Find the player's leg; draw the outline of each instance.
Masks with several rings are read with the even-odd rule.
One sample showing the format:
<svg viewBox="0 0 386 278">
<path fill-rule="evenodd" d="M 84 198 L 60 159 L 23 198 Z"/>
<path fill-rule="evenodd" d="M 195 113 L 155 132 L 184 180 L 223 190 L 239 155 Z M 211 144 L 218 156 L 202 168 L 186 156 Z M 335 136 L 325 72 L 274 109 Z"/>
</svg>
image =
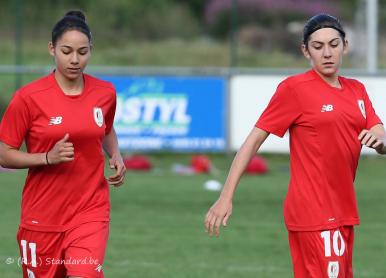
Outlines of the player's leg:
<svg viewBox="0 0 386 278">
<path fill-rule="evenodd" d="M 345 267 L 344 269 L 346 277 L 350 278 L 353 277 L 353 272 L 352 261 L 354 242 L 354 227 L 352 226 L 344 226 L 340 228 L 340 232 L 345 240 L 347 241 L 347 250 Z"/>
<path fill-rule="evenodd" d="M 21 257 L 20 262 L 22 269 L 24 278 L 33 278 L 66 277 L 64 265 L 61 263 L 63 259 L 61 245 L 63 238 L 63 233 L 52 233 L 33 231 L 20 228 L 17 234 L 17 239 L 20 250 Z"/>
<path fill-rule="evenodd" d="M 308 249 L 309 249 L 308 244 L 304 239 L 304 232 L 297 232 L 289 231 L 289 244 L 292 261 L 293 265 L 294 275 L 295 278 L 309 277 L 311 278 L 316 277 L 315 274 L 314 265 L 316 265 L 315 256 L 310 256 Z M 307 256 L 309 256 L 309 260 L 304 259 Z"/>
<path fill-rule="evenodd" d="M 65 241 L 65 258 L 67 273 L 67 277 L 98 278 L 104 278 L 102 267 L 109 234 L 109 222 L 89 222 L 91 223 L 86 223 L 79 226 L 66 232 Z"/>
<path fill-rule="evenodd" d="M 289 231 L 289 241 L 295 276 L 297 278 L 319 278 L 323 277 L 330 278 L 353 278 L 352 265 L 353 233 L 353 227 L 343 227 L 336 229 L 323 231 L 305 232 L 293 232 Z"/>
</svg>

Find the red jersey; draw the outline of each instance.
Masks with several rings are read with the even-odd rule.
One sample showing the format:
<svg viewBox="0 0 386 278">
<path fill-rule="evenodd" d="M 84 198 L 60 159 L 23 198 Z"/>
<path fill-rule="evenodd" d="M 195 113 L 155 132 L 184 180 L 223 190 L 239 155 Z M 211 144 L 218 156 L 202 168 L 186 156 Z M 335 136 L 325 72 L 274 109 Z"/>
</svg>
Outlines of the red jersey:
<svg viewBox="0 0 386 278">
<path fill-rule="evenodd" d="M 335 88 L 326 83 L 313 69 L 308 72 L 290 77 L 281 83 L 264 112 L 256 123 L 256 127 L 282 137 L 289 128 L 290 136 L 290 179 L 288 191 L 284 203 L 284 218 L 288 230 L 299 231 L 308 231 L 334 228 L 345 225 L 359 225 L 359 219 L 353 182 L 354 182 L 361 146 L 358 136 L 363 129 L 368 129 L 381 122 L 374 110 L 363 85 L 356 80 L 339 77 L 341 89 Z"/>
<path fill-rule="evenodd" d="M 31 83 L 17 91 L 13 97 L 3 117 L 0 127 L 0 141 L 16 148 L 20 147 L 25 138 L 28 153 L 36 153 L 47 152 L 68 132 L 69 140 L 74 146 L 74 161 L 59 164 L 35 167 L 29 169 L 22 195 L 21 221 L 20 226 L 27 229 L 39 231 L 53 231 L 60 232 L 86 222 L 95 221 L 108 221 L 110 208 L 109 199 L 109 187 L 104 175 L 104 155 L 102 149 L 102 142 L 105 135 L 109 133 L 112 127 L 115 112 L 116 98 L 115 90 L 111 84 L 84 74 L 84 89 L 80 95 L 73 96 L 65 95 L 57 83 L 53 73 Z"/>
</svg>

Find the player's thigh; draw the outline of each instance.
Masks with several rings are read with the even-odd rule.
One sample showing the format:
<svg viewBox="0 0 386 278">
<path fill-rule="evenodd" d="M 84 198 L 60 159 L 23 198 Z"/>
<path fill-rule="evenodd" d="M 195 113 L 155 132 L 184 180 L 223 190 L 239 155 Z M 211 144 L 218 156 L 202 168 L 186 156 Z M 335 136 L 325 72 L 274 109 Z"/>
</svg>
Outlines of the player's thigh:
<svg viewBox="0 0 386 278">
<path fill-rule="evenodd" d="M 71 230 L 66 233 L 66 240 L 65 257 L 67 273 L 68 276 L 87 278 L 100 278 L 104 277 L 102 268 L 109 234 L 109 222 L 89 222 L 81 225 Z"/>
<path fill-rule="evenodd" d="M 294 269 L 295 278 L 337 278 L 349 278 L 353 277 L 352 266 L 352 254 L 354 238 L 354 234 L 353 227 L 348 226 L 335 229 L 322 231 L 302 232 L 289 232 L 289 241 L 292 260 Z"/>
<path fill-rule="evenodd" d="M 21 258 L 20 262 L 22 267 L 23 277 L 34 278 L 34 277 L 45 278 L 56 277 L 54 278 L 66 277 L 65 269 L 63 263 L 62 251 L 63 233 L 45 232 L 33 231 L 22 228 L 19 228 L 17 235 L 17 239 L 20 251 Z"/>
</svg>

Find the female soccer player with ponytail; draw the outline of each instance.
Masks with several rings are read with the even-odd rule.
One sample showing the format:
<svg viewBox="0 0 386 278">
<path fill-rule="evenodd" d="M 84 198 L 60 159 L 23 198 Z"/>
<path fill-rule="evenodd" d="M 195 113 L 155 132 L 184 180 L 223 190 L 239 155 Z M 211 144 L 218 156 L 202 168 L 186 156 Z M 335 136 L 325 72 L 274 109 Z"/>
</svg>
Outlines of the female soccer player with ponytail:
<svg viewBox="0 0 386 278">
<path fill-rule="evenodd" d="M 21 220 L 17 238 L 21 254 L 24 277 L 50 278 L 55 277 L 103 277 L 102 267 L 109 231 L 109 184 L 119 186 L 124 182 L 125 168 L 118 147 L 116 135 L 113 126 L 116 102 L 115 90 L 111 84 L 83 73 L 91 55 L 92 37 L 83 13 L 78 11 L 69 11 L 53 28 L 49 51 L 56 63 L 56 69 L 50 74 L 25 86 L 16 92 L 3 117 L 0 127 L 0 163 L 3 167 L 14 168 L 30 168 L 22 194 Z M 106 180 L 104 176 L 104 157 L 102 149 L 108 154 L 110 167 L 117 171 Z M 27 147 L 27 152 L 19 150 L 24 139 Z"/>
<path fill-rule="evenodd" d="M 232 212 L 232 198 L 241 176 L 252 155 L 258 150 L 270 133 L 282 137 L 288 129 L 290 136 L 291 175 L 288 192 L 284 204 L 284 219 L 288 230 L 290 250 L 296 278 L 328 278 L 337 277 L 342 278 L 353 277 L 352 264 L 352 254 L 354 238 L 354 225 L 360 224 L 353 184 L 362 145 L 375 149 L 379 154 L 386 154 L 386 140 L 384 127 L 374 110 L 364 87 L 359 81 L 338 76 L 343 56 L 347 51 L 348 44 L 341 24 L 335 17 L 325 14 L 318 14 L 310 19 L 304 27 L 302 50 L 305 56 L 311 63 L 312 69 L 304 73 L 292 76 L 281 82 L 270 102 L 235 157 L 220 197 L 208 211 L 205 221 L 206 230 L 211 234 L 219 235 L 221 225 L 225 226 Z"/>
</svg>

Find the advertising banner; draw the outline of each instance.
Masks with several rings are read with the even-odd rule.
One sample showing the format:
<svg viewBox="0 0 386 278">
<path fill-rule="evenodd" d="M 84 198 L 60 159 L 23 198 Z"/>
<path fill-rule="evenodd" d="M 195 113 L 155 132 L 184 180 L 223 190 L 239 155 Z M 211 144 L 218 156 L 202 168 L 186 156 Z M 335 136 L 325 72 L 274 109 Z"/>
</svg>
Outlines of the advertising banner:
<svg viewBox="0 0 386 278">
<path fill-rule="evenodd" d="M 118 137 L 119 144 L 121 149 L 142 151 L 155 150 L 194 151 L 224 151 L 226 147 L 226 107 L 226 79 L 219 77 L 147 77 L 103 76 L 102 79 L 112 82 L 117 90 L 117 106 L 114 124 Z"/>
</svg>

